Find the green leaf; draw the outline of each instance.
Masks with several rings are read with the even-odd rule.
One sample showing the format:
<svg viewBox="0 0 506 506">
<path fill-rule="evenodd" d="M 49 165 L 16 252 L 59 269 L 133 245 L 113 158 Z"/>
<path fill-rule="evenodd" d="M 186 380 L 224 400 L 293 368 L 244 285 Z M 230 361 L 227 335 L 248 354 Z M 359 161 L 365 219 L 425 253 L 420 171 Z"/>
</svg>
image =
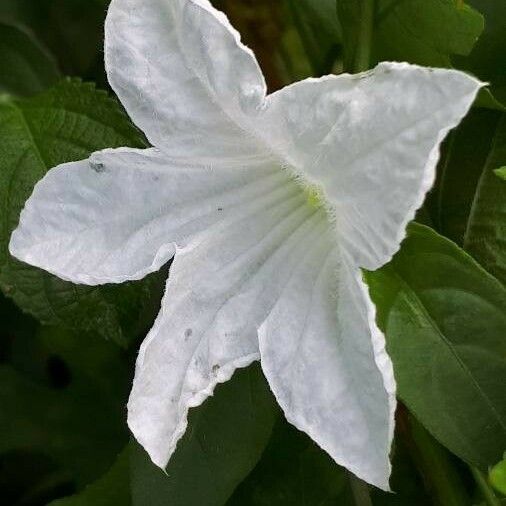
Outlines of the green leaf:
<svg viewBox="0 0 506 506">
<path fill-rule="evenodd" d="M 300 38 L 314 75 L 319 76 L 330 73 L 334 62 L 340 51 L 341 34 L 336 9 L 335 0 L 286 0 L 287 7 Z"/>
<path fill-rule="evenodd" d="M 386 332 L 388 350 L 393 360 L 400 398 L 431 433 L 443 444 L 462 459 L 482 469 L 499 460 L 506 445 L 506 399 L 504 392 L 506 377 L 506 289 L 454 244 L 428 228 L 420 225 L 412 225 L 400 251 L 389 264 L 378 271 L 366 274 L 371 294 L 377 308 L 379 326 Z"/>
<path fill-rule="evenodd" d="M 473 6 L 485 16 L 485 28 L 483 33 L 477 42 L 468 58 L 457 59 L 459 67 L 465 68 L 469 70 L 485 81 L 490 82 L 492 91 L 497 99 L 506 104 L 506 64 L 504 56 L 506 52 L 506 2 L 503 0 L 467 0 L 469 4 Z"/>
<path fill-rule="evenodd" d="M 504 166 L 494 170 L 494 173 L 500 178 L 504 180 L 506 180 L 506 166 Z"/>
<path fill-rule="evenodd" d="M 48 506 L 131 506 L 129 470 L 129 448 L 127 447 L 118 457 L 116 461 L 109 471 L 103 475 L 100 479 L 89 485 L 80 493 L 76 495 L 51 502 Z"/>
<path fill-rule="evenodd" d="M 2 71 L 0 75 L 0 92 L 9 93 L 15 95 L 28 95 L 40 92 L 55 83 L 59 78 L 59 72 L 51 55 L 38 43 L 34 37 L 24 30 L 16 26 L 0 22 L 0 67 Z"/>
<path fill-rule="evenodd" d="M 140 446 L 134 444 L 131 457 L 132 497 L 134 506 L 167 506 L 188 506 L 192 505 L 213 506 L 222 506 L 237 486 L 256 464 L 269 439 L 277 413 L 276 403 L 257 363 L 245 369 L 238 370 L 228 382 L 217 387 L 214 396 L 207 400 L 202 406 L 191 411 L 187 430 L 170 461 L 165 474 L 153 464 Z"/>
<path fill-rule="evenodd" d="M 506 114 L 503 114 L 497 126 L 490 151 L 485 162 L 480 168 L 481 172 L 473 198 L 468 219 L 463 242 L 463 247 L 490 272 L 506 284 L 506 185 L 498 184 L 497 177 L 494 172 L 496 168 L 506 164 Z"/>
<path fill-rule="evenodd" d="M 9 364 L 0 365 L 0 433 L 0 453 L 28 449 L 51 457 L 68 471 L 80 487 L 97 478 L 106 471 L 127 440 L 124 411 L 130 380 L 129 368 L 122 358 L 118 347 L 97 337 L 87 336 L 85 344 L 79 337 L 57 328 L 43 328 L 29 340 L 18 335 L 14 339 Z"/>
<path fill-rule="evenodd" d="M 377 62 L 382 60 L 405 61 L 427 66 L 444 67 L 451 67 L 451 55 L 468 55 L 483 29 L 483 17 L 461 1 L 455 0 L 377 0 L 372 45 L 372 55 L 371 68 Z M 348 69 L 354 58 L 360 21 L 360 4 L 355 0 L 337 0 L 339 16 L 344 31 L 345 51 L 345 65 Z"/>
<path fill-rule="evenodd" d="M 62 82 L 50 90 L 33 98 L 18 100 L 4 98 L 0 103 L 0 203 L 3 219 L 0 224 L 0 288 L 22 308 L 46 324 L 61 325 L 77 330 L 98 333 L 123 345 L 143 331 L 156 312 L 163 287 L 164 274 L 153 274 L 143 281 L 103 287 L 76 286 L 13 259 L 8 253 L 8 243 L 11 232 L 17 224 L 20 212 L 34 185 L 50 168 L 64 162 L 85 158 L 92 152 L 106 147 L 131 146 L 143 146 L 143 139 L 114 100 L 88 84 L 68 80 Z"/>
<path fill-rule="evenodd" d="M 492 486 L 502 494 L 506 495 L 506 458 L 505 458 L 490 469 L 489 474 L 489 480 Z"/>
<path fill-rule="evenodd" d="M 226 506 L 268 506 L 272 505 L 283 506 L 299 505 L 304 506 L 320 506 L 336 504 L 345 505 L 353 505 L 348 484 L 348 473 L 340 467 L 304 433 L 300 432 L 281 417 L 279 417 L 268 445 L 256 467 L 244 482 L 240 484 Z"/>
</svg>

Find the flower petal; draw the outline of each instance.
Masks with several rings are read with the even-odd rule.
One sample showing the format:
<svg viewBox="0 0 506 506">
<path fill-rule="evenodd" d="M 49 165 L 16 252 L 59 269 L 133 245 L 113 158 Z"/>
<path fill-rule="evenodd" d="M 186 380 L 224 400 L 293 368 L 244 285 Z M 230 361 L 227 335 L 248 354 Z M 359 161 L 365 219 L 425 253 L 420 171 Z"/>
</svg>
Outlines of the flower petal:
<svg viewBox="0 0 506 506">
<path fill-rule="evenodd" d="M 105 58 L 109 82 L 122 102 L 133 121 L 143 130 L 152 144 L 174 156 L 210 157 L 224 154 L 243 154 L 256 150 L 255 141 L 243 132 L 250 129 L 250 118 L 264 102 L 266 90 L 264 79 L 253 53 L 240 43 L 240 36 L 231 26 L 224 14 L 213 8 L 207 0 L 112 0 L 107 17 L 105 32 Z"/>
<path fill-rule="evenodd" d="M 344 466 L 362 479 L 383 489 L 388 489 L 388 478 L 390 473 L 389 452 L 393 434 L 395 403 L 395 385 L 392 366 L 385 349 L 384 338 L 375 323 L 374 309 L 358 270 L 339 257 L 332 238 L 328 237 L 313 246 L 284 290 L 276 305 L 259 330 L 259 342 L 262 366 L 267 379 L 288 420 L 318 443 L 339 464 Z"/>
<path fill-rule="evenodd" d="M 10 251 L 15 257 L 46 270 L 66 280 L 91 285 L 137 279 L 159 269 L 175 252 L 175 243 L 182 247 L 198 233 L 237 211 L 246 201 L 273 191 L 286 183 L 287 177 L 267 159 L 247 160 L 240 166 L 229 166 L 225 160 L 221 165 L 204 168 L 174 162 L 156 149 L 139 150 L 125 148 L 94 153 L 90 159 L 62 165 L 51 170 L 36 186 L 21 215 L 20 224 L 11 236 Z"/>
<path fill-rule="evenodd" d="M 141 348 L 137 363 L 133 389 L 130 396 L 128 423 L 134 435 L 147 451 L 155 463 L 161 467 L 166 465 L 186 427 L 188 408 L 201 404 L 213 391 L 216 384 L 228 380 L 236 368 L 245 366 L 259 358 L 257 330 L 274 304 L 288 278 L 304 255 L 307 241 L 316 240 L 328 227 L 324 213 L 308 206 L 302 193 L 296 184 L 290 181 L 284 188 L 249 203 L 221 223 L 217 229 L 199 237 L 199 241 L 177 252 L 171 270 L 160 314 Z"/>
<path fill-rule="evenodd" d="M 372 71 L 356 75 L 330 76 L 298 82 L 270 96 L 263 120 L 265 124 L 261 130 L 277 152 L 282 153 L 299 175 L 320 188 L 333 210 L 341 239 L 352 255 L 357 265 L 373 270 L 387 262 L 396 251 L 405 234 L 405 228 L 423 202 L 425 194 L 432 185 L 439 153 L 438 147 L 448 130 L 454 127 L 467 112 L 482 83 L 460 71 L 424 68 L 401 63 L 382 63 Z"/>
</svg>

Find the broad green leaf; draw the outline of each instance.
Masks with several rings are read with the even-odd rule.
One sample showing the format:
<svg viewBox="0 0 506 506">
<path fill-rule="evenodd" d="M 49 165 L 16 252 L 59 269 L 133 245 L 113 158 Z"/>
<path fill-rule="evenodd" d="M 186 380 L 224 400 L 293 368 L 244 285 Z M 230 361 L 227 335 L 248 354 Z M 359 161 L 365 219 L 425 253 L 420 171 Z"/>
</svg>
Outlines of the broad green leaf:
<svg viewBox="0 0 506 506">
<path fill-rule="evenodd" d="M 285 0 L 288 11 L 301 40 L 307 57 L 312 67 L 313 75 L 320 76 L 331 72 L 333 64 L 340 52 L 341 35 L 339 22 L 337 16 L 335 0 Z"/>
<path fill-rule="evenodd" d="M 59 71 L 51 55 L 37 41 L 32 35 L 19 27 L 0 22 L 0 67 L 2 71 L 0 75 L 0 92 L 16 95 L 28 95 L 40 92 L 55 83 L 59 78 Z"/>
<path fill-rule="evenodd" d="M 33 98 L 16 100 L 5 98 L 0 102 L 0 200 L 3 218 L 0 227 L 0 288 L 22 308 L 46 324 L 59 325 L 88 332 L 95 332 L 122 344 L 141 333 L 156 313 L 163 283 L 163 275 L 154 274 L 140 282 L 98 288 L 72 285 L 42 271 L 10 258 L 7 247 L 11 232 L 17 224 L 20 212 L 34 185 L 50 168 L 63 162 L 85 158 L 95 150 L 126 145 L 142 146 L 144 141 L 114 100 L 90 85 L 68 80 L 62 82 L 50 90 Z"/>
<path fill-rule="evenodd" d="M 405 61 L 427 66 L 444 67 L 451 66 L 451 55 L 468 55 L 483 29 L 483 16 L 459 0 L 377 0 L 373 37 L 371 44 L 372 52 L 371 68 L 377 62 L 382 60 Z M 345 63 L 353 60 L 361 18 L 359 3 L 354 0 L 336 0 L 340 19 L 343 27 L 345 40 Z"/>
<path fill-rule="evenodd" d="M 506 3 L 504 0 L 467 0 L 467 2 L 481 13 L 485 19 L 485 28 L 483 33 L 478 40 L 469 57 L 456 60 L 458 65 L 471 71 L 483 80 L 491 83 L 491 88 L 496 98 L 502 102 L 506 103 Z"/>
<path fill-rule="evenodd" d="M 506 166 L 504 166 L 494 170 L 494 173 L 500 178 L 504 180 L 506 180 Z"/>
<path fill-rule="evenodd" d="M 489 474 L 489 480 L 492 486 L 497 490 L 506 496 L 506 457 L 490 469 Z"/>
<path fill-rule="evenodd" d="M 503 114 L 497 126 L 490 151 L 485 162 L 480 168 L 481 173 L 474 193 L 463 241 L 464 248 L 488 270 L 504 283 L 506 283 L 506 185 L 500 184 L 494 170 L 506 164 L 506 114 Z"/>
<path fill-rule="evenodd" d="M 400 398 L 431 433 L 443 444 L 462 459 L 482 469 L 499 460 L 506 446 L 506 398 L 503 393 L 506 379 L 506 289 L 454 244 L 428 228 L 420 225 L 412 225 L 400 251 L 388 265 L 377 271 L 366 275 L 372 296 L 377 308 L 379 326 L 385 331 L 388 350 L 393 360 Z"/>
<path fill-rule="evenodd" d="M 154 465 L 141 447 L 136 444 L 132 446 L 131 463 L 131 478 L 132 500 L 134 506 L 188 506 L 192 505 L 213 506 L 222 506 L 236 487 L 256 464 L 269 439 L 275 419 L 278 413 L 275 402 L 258 364 L 254 364 L 246 369 L 237 370 L 232 379 L 216 388 L 215 395 L 190 412 L 189 425 L 166 469 L 166 474 Z"/>
<path fill-rule="evenodd" d="M 73 496 L 51 502 L 48 506 L 131 506 L 129 468 L 129 451 L 128 446 L 118 457 L 113 466 L 99 479 L 87 487 L 80 493 Z"/>
<path fill-rule="evenodd" d="M 305 434 L 299 431 L 285 421 L 283 417 L 279 417 L 273 431 L 273 434 L 258 464 L 244 482 L 240 484 L 226 506 L 289 506 L 294 505 L 307 506 L 354 505 L 348 483 L 348 473 L 338 465 Z"/>
<path fill-rule="evenodd" d="M 38 367 L 16 359 L 16 337 L 13 346 L 12 365 L 0 365 L 0 434 L 0 453 L 29 449 L 52 458 L 68 471 L 79 487 L 97 478 L 107 470 L 127 439 L 125 420 L 125 406 L 129 384 L 129 371 L 116 346 L 97 337 L 87 336 L 85 343 L 78 337 L 56 328 L 45 328 L 32 339 L 37 343 L 30 343 L 26 338 L 19 343 L 19 351 L 31 356 L 32 363 L 39 362 Z"/>
</svg>

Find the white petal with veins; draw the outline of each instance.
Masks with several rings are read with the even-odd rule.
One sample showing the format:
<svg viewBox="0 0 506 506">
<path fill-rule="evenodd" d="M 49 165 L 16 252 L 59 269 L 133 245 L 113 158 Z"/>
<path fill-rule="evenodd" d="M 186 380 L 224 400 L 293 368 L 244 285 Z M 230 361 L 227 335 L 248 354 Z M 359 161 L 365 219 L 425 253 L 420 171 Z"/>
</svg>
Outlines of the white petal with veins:
<svg viewBox="0 0 506 506">
<path fill-rule="evenodd" d="M 109 81 L 133 120 L 144 132 L 152 144 L 173 156 L 193 157 L 195 163 L 200 158 L 218 157 L 222 155 L 242 155 L 257 151 L 256 141 L 247 135 L 256 112 L 263 104 L 266 90 L 264 79 L 253 53 L 240 43 L 239 34 L 233 29 L 224 15 L 212 7 L 207 0 L 112 0 L 106 21 L 105 62 Z"/>
<path fill-rule="evenodd" d="M 247 201 L 286 185 L 287 175 L 277 169 L 273 161 L 267 158 L 236 160 L 238 167 L 223 159 L 220 166 L 204 167 L 183 164 L 178 160 L 170 160 L 157 149 L 139 150 L 124 148 L 96 153 L 88 160 L 61 165 L 51 170 L 36 186 L 21 215 L 20 225 L 11 237 L 10 252 L 19 259 L 42 268 L 70 281 L 92 285 L 138 279 L 158 269 L 174 255 L 176 244 L 183 247 L 198 233 L 213 226 L 227 215 L 242 209 Z"/>
<path fill-rule="evenodd" d="M 384 348 L 384 337 L 375 325 L 373 307 L 358 269 L 353 267 L 341 256 L 330 231 L 321 241 L 312 246 L 285 288 L 273 310 L 261 327 L 259 333 L 261 364 L 271 387 L 288 420 L 309 435 L 338 463 L 369 483 L 388 490 L 390 444 L 393 436 L 395 402 L 395 385 L 392 366 Z"/>
<path fill-rule="evenodd" d="M 177 252 L 171 270 L 161 311 L 154 326 L 143 344 L 138 358 L 134 383 L 129 403 L 129 427 L 156 463 L 162 467 L 166 465 L 186 427 L 188 408 L 202 403 L 212 392 L 216 384 L 229 379 L 237 367 L 243 367 L 259 358 L 257 329 L 265 318 L 308 248 L 328 232 L 328 224 L 322 211 L 309 207 L 298 186 L 291 182 L 283 195 L 273 193 L 244 206 L 242 211 L 224 220 L 218 230 L 201 235 L 197 242 Z"/>
<path fill-rule="evenodd" d="M 404 236 L 407 223 L 413 219 L 434 179 L 440 143 L 449 130 L 458 124 L 471 105 L 482 83 L 458 70 L 431 69 L 400 63 L 382 63 L 371 71 L 356 75 L 330 76 L 298 82 L 270 95 L 262 120 L 266 123 L 260 130 L 276 152 L 285 157 L 301 177 L 320 187 L 335 215 L 337 231 L 357 265 L 374 270 L 387 262 L 398 249 Z"/>
</svg>

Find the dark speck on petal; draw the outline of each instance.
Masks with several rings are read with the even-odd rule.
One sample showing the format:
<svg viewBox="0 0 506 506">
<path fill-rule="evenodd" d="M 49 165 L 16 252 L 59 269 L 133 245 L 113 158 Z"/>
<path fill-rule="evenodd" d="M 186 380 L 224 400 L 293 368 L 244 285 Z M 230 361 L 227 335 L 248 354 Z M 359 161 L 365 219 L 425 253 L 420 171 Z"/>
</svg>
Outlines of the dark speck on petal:
<svg viewBox="0 0 506 506">
<path fill-rule="evenodd" d="M 105 171 L 105 167 L 103 163 L 99 162 L 90 161 L 89 164 L 91 169 L 98 173 L 101 173 Z"/>
</svg>

